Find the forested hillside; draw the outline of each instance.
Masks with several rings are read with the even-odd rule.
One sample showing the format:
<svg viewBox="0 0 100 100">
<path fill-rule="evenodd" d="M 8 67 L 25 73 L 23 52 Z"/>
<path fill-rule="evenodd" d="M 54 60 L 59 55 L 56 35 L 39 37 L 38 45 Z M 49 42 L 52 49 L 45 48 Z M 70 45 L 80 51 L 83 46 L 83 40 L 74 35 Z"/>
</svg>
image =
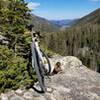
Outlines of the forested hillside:
<svg viewBox="0 0 100 100">
<path fill-rule="evenodd" d="M 56 33 L 47 34 L 47 36 L 45 36 L 45 40 L 44 43 L 46 43 L 48 49 L 52 50 L 63 55 L 70 55 L 79 57 L 83 62 L 83 64 L 84 64 L 90 68 L 96 71 L 100 72 L 100 9 L 97 9 L 97 10 L 93 12 L 85 17 L 84 17 L 77 22 L 77 25 L 72 26 L 74 27 L 69 28 L 68 27 L 65 31 Z"/>
<path fill-rule="evenodd" d="M 100 8 L 98 8 L 98 9 L 94 11 L 88 15 L 85 16 L 78 20 L 77 21 L 74 25 L 78 25 L 91 24 L 100 24 Z"/>
</svg>

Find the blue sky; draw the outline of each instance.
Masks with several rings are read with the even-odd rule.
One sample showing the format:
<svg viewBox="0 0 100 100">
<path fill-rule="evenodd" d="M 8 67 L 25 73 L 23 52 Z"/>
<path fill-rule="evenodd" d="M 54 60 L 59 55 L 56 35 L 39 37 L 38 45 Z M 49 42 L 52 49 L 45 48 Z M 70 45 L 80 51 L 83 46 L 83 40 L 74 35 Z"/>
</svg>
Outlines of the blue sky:
<svg viewBox="0 0 100 100">
<path fill-rule="evenodd" d="M 32 14 L 33 13 L 36 15 L 43 17 L 47 19 L 56 19 L 54 20 L 63 19 L 71 19 L 80 18 L 93 11 L 98 8 L 100 8 L 100 0 L 26 0 L 24 1 L 28 2 L 28 7 L 32 10 Z"/>
</svg>

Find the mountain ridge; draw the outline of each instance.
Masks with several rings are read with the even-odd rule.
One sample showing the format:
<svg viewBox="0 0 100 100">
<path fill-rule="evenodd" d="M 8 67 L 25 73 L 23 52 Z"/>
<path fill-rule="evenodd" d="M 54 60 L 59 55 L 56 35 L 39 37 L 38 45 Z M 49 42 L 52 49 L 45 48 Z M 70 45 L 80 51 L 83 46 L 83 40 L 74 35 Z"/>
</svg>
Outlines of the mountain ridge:
<svg viewBox="0 0 100 100">
<path fill-rule="evenodd" d="M 73 26 L 78 25 L 89 24 L 87 23 L 94 24 L 100 24 L 100 8 L 99 8 L 94 11 L 79 19 Z"/>
<path fill-rule="evenodd" d="M 32 13 L 30 24 L 33 24 L 34 25 L 34 29 L 37 31 L 46 32 L 55 32 L 59 31 L 59 27 L 51 23 L 46 19 L 35 15 L 33 14 Z"/>
</svg>

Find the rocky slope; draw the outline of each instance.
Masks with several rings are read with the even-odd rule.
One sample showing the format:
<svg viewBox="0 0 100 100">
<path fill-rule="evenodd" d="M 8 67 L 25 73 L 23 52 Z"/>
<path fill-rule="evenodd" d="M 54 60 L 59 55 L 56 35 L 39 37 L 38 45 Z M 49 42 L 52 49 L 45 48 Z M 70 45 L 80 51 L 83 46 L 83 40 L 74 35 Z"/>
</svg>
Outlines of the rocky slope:
<svg viewBox="0 0 100 100">
<path fill-rule="evenodd" d="M 48 92 L 44 94 L 40 94 L 36 92 L 31 88 L 29 90 L 23 89 L 19 89 L 15 91 L 13 91 L 13 90 L 7 93 L 3 93 L 0 95 L 1 99 L 2 100 L 100 100 L 100 74 L 97 73 L 88 69 L 88 68 L 84 66 L 80 60 L 75 57 L 69 56 L 65 57 L 57 56 L 51 59 L 53 62 L 54 63 L 58 61 L 60 61 L 62 65 L 62 71 L 57 74 L 50 76 L 50 79 L 46 79 L 46 86 L 52 89 L 52 92 Z"/>
</svg>

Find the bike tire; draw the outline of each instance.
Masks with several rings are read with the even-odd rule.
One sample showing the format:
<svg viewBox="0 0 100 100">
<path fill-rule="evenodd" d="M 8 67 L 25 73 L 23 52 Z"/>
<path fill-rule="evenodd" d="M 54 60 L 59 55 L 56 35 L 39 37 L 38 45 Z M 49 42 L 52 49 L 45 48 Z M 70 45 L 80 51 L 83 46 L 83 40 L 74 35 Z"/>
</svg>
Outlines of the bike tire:
<svg viewBox="0 0 100 100">
<path fill-rule="evenodd" d="M 41 90 L 42 91 L 37 90 L 37 91 L 42 93 L 46 92 L 46 88 L 44 82 L 44 75 L 43 66 L 44 65 L 40 64 L 40 59 L 37 51 L 36 50 L 35 46 L 34 48 L 34 43 L 32 46 L 32 63 L 34 61 L 34 65 L 32 64 L 32 67 L 34 67 L 36 72 L 37 78 L 38 79 Z M 35 90 L 36 90 L 36 89 L 35 88 Z"/>
</svg>

